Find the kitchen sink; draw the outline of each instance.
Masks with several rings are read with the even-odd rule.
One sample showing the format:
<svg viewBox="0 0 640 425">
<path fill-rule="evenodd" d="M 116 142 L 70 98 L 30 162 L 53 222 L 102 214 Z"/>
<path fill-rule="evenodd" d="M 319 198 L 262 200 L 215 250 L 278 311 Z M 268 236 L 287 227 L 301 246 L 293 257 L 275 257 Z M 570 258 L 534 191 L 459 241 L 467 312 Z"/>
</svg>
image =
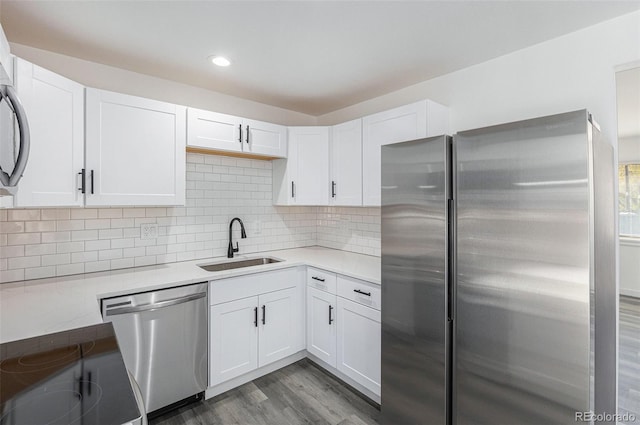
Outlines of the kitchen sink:
<svg viewBox="0 0 640 425">
<path fill-rule="evenodd" d="M 207 271 L 213 272 L 254 266 L 281 262 L 282 260 L 270 257 L 263 257 L 259 258 L 254 258 L 239 260 L 217 263 L 197 265 L 201 268 Z"/>
</svg>

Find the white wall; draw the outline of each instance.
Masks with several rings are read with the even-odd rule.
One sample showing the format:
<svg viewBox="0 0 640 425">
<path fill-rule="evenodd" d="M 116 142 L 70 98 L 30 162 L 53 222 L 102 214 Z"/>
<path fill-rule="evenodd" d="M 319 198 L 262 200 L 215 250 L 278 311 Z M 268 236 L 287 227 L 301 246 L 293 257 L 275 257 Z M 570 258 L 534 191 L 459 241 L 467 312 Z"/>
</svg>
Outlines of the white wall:
<svg viewBox="0 0 640 425">
<path fill-rule="evenodd" d="M 620 293 L 626 295 L 640 297 L 640 242 L 629 238 L 621 238 L 619 251 L 620 255 L 620 269 L 619 273 L 620 285 Z"/>
<path fill-rule="evenodd" d="M 318 125 L 330 125 L 425 98 L 429 98 L 450 107 L 452 132 L 522 119 L 586 108 L 592 113 L 601 126 L 608 141 L 617 149 L 617 123 L 615 71 L 618 66 L 640 61 L 640 12 L 635 12 L 477 65 L 424 82 L 318 117 Z M 624 282 L 622 293 L 640 295 L 640 247 L 622 245 L 619 250 L 620 283 Z"/>
<path fill-rule="evenodd" d="M 640 136 L 620 138 L 618 140 L 619 145 L 618 148 L 619 163 L 640 163 Z"/>
<path fill-rule="evenodd" d="M 234 115 L 286 125 L 315 125 L 316 119 L 312 116 L 212 91 L 197 87 L 134 72 L 72 57 L 15 43 L 10 43 L 11 52 L 15 55 L 87 86 L 139 96 Z"/>
<path fill-rule="evenodd" d="M 425 98 L 429 98 L 450 107 L 452 131 L 457 131 L 584 108 L 588 108 L 601 125 L 609 141 L 616 141 L 616 103 L 615 66 L 640 60 L 640 12 L 635 12 L 489 61 L 424 82 L 318 117 L 318 125 L 328 125 L 344 121 Z"/>
</svg>

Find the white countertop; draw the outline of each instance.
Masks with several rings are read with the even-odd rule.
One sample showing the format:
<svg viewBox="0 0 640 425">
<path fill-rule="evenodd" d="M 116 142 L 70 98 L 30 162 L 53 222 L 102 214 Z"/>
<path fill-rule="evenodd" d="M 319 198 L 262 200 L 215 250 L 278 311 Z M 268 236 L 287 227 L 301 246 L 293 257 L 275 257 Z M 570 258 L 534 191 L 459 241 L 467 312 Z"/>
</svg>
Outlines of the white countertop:
<svg viewBox="0 0 640 425">
<path fill-rule="evenodd" d="M 226 258 L 222 257 L 88 274 L 10 283 L 0 285 L 0 343 L 102 323 L 99 300 L 103 298 L 193 283 L 202 282 L 302 265 L 307 265 L 380 284 L 381 280 L 380 258 L 366 255 L 319 247 L 303 248 L 238 255 L 234 259 L 262 257 L 273 257 L 283 260 L 282 262 L 217 272 L 206 272 L 196 265 L 214 262 L 225 262 Z"/>
</svg>

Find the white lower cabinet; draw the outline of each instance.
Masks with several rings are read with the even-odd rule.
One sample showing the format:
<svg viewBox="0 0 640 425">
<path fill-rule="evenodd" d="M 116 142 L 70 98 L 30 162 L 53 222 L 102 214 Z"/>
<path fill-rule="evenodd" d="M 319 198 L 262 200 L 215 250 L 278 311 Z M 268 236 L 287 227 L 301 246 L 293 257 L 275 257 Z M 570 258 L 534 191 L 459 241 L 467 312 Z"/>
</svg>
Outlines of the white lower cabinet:
<svg viewBox="0 0 640 425">
<path fill-rule="evenodd" d="M 295 353 L 301 349 L 299 342 L 299 325 L 302 319 L 299 314 L 299 300 L 297 296 L 297 288 L 290 288 L 261 295 L 258 299 L 260 317 L 258 341 L 258 367 L 263 366 Z"/>
<path fill-rule="evenodd" d="M 380 289 L 378 285 L 309 267 L 307 271 L 307 352 L 324 364 L 320 364 L 342 378 L 346 377 L 379 397 L 381 393 L 381 336 Z"/>
<path fill-rule="evenodd" d="M 300 269 L 286 269 L 215 281 L 211 283 L 209 295 L 211 305 L 209 318 L 210 322 L 210 366 L 209 386 L 212 387 L 240 376 L 304 350 L 303 277 Z M 241 296 L 245 298 L 234 299 Z"/>
<path fill-rule="evenodd" d="M 234 387 L 303 357 L 306 342 L 306 353 L 322 366 L 374 400 L 379 401 L 381 373 L 381 337 L 380 290 L 378 285 L 311 267 L 297 267 L 212 281 L 209 290 L 210 312 L 210 347 L 209 386 L 215 395 Z"/>
<path fill-rule="evenodd" d="M 210 384 L 212 386 L 251 371 L 258 367 L 258 327 L 254 324 L 258 301 L 258 297 L 251 297 L 212 306 L 210 310 L 210 355 L 211 359 Z"/>
<path fill-rule="evenodd" d="M 335 321 L 336 309 L 336 295 L 308 286 L 307 291 L 307 351 L 333 367 L 336 367 L 336 325 Z"/>
<path fill-rule="evenodd" d="M 343 298 L 337 297 L 338 348 L 337 355 L 337 369 L 354 380 L 380 396 L 381 368 L 381 312 Z"/>
</svg>

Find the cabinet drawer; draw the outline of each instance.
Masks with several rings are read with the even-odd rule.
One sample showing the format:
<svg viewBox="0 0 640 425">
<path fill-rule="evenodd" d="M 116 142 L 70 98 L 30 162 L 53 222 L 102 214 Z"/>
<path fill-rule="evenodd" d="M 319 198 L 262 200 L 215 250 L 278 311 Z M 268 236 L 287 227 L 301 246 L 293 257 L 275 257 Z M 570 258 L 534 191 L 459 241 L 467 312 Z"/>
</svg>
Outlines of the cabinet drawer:
<svg viewBox="0 0 640 425">
<path fill-rule="evenodd" d="M 329 293 L 336 294 L 336 274 L 311 267 L 307 267 L 307 285 Z"/>
<path fill-rule="evenodd" d="M 381 309 L 381 289 L 379 286 L 360 280 L 339 275 L 337 278 L 337 293 L 339 296 L 367 306 L 379 310 Z"/>
<path fill-rule="evenodd" d="M 214 305 L 266 293 L 297 286 L 302 280 L 302 267 L 292 268 L 246 275 L 211 281 L 209 289 L 209 304 Z"/>
</svg>

